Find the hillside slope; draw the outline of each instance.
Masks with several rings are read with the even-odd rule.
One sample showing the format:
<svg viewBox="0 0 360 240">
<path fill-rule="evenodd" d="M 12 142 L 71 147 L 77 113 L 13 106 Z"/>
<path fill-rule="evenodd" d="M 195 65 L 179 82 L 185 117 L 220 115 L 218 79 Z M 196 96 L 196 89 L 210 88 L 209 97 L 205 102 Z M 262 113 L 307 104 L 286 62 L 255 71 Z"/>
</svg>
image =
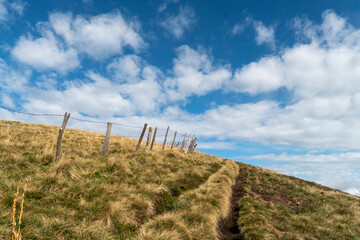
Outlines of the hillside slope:
<svg viewBox="0 0 360 240">
<path fill-rule="evenodd" d="M 54 160 L 58 127 L 31 124 L 9 121 L 0 121 L 0 238 L 10 239 L 12 234 L 14 218 L 16 223 L 15 233 L 18 231 L 24 185 L 28 178 L 28 185 L 25 193 L 20 233 L 23 239 L 220 239 L 227 229 L 220 229 L 225 219 L 236 216 L 234 226 L 224 224 L 222 228 L 231 227 L 230 231 L 238 232 L 235 239 L 296 239 L 360 239 L 360 211 L 359 198 L 311 183 L 248 165 L 197 152 L 190 154 L 179 153 L 179 148 L 161 150 L 161 145 L 156 145 L 153 151 L 147 153 L 134 151 L 137 140 L 111 135 L 108 152 L 105 157 L 99 157 L 104 138 L 103 134 L 89 132 L 72 129 L 66 129 L 63 139 L 62 159 L 59 163 Z M 18 186 L 20 186 L 16 199 L 16 211 L 14 217 L 14 200 Z"/>
<path fill-rule="evenodd" d="M 360 198 L 346 193 L 293 177 L 280 174 L 276 172 L 245 164 L 239 163 L 240 167 L 243 171 L 246 179 L 243 183 L 243 197 L 238 201 L 239 217 L 237 222 L 245 239 L 281 239 L 285 240 L 296 239 L 321 239 L 328 240 L 332 239 L 336 240 L 341 239 L 360 239 Z"/>
</svg>

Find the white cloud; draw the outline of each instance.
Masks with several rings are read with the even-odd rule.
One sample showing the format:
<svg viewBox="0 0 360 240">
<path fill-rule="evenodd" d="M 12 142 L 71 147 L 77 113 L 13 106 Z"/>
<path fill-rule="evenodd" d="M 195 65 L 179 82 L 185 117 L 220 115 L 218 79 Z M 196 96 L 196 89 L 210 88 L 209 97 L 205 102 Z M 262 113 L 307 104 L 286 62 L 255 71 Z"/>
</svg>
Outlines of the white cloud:
<svg viewBox="0 0 360 240">
<path fill-rule="evenodd" d="M 8 13 L 9 15 L 7 8 L 5 4 L 6 4 L 6 1 L 4 0 L 0 0 L 0 22 L 4 21 L 8 19 Z"/>
<path fill-rule="evenodd" d="M 342 161 L 349 164 L 355 164 L 359 163 L 360 156 L 360 152 L 347 152 L 343 153 L 339 153 L 321 154 L 310 154 L 312 153 L 304 154 L 297 154 L 299 155 L 283 153 L 279 155 L 275 154 L 258 155 L 250 156 L 243 156 L 238 158 L 244 158 L 254 160 L 263 160 L 275 162 L 288 162 L 297 163 L 295 162 L 302 163 L 338 163 Z"/>
<path fill-rule="evenodd" d="M 243 24 L 238 24 L 240 23 L 236 24 L 235 24 L 232 30 L 232 35 L 236 35 L 244 31 L 245 27 L 245 25 Z"/>
<path fill-rule="evenodd" d="M 180 100 L 192 95 L 203 95 L 213 90 L 220 89 L 223 85 L 223 83 L 231 78 L 231 71 L 229 70 L 229 66 L 214 66 L 211 57 L 201 50 L 197 51 L 186 45 L 184 45 L 177 48 L 177 57 L 174 61 L 174 69 L 173 71 L 174 77 L 167 78 L 164 85 L 169 95 L 169 98 L 173 100 Z"/>
<path fill-rule="evenodd" d="M 91 72 L 87 74 L 89 80 L 80 82 L 75 81 L 67 82 L 64 90 L 48 89 L 30 88 L 30 92 L 23 96 L 27 102 L 24 106 L 24 108 L 31 112 L 50 112 L 61 113 L 66 111 L 71 112 L 81 112 L 88 115 L 95 116 L 109 117 L 115 114 L 120 115 L 130 115 L 134 113 L 134 109 L 131 107 L 131 103 L 122 97 L 117 88 L 107 79 L 95 73 Z"/>
<path fill-rule="evenodd" d="M 57 13 L 52 13 L 50 16 L 50 24 L 54 30 L 58 35 L 62 36 L 67 44 L 76 48 L 79 52 L 87 54 L 96 60 L 100 60 L 118 54 L 122 54 L 124 48 L 129 47 L 136 51 L 144 47 L 145 43 L 139 33 L 140 27 L 138 21 L 134 20 L 126 21 L 118 10 L 107 14 L 102 14 L 86 18 L 81 16 L 77 16 L 74 18 L 71 14 Z"/>
<path fill-rule="evenodd" d="M 124 82 L 137 82 L 139 79 L 139 75 L 141 71 L 142 66 L 142 62 L 141 58 L 135 55 L 127 55 L 122 57 L 121 57 L 114 60 L 108 67 L 108 71 L 112 73 L 114 76 L 115 81 Z"/>
<path fill-rule="evenodd" d="M 236 35 L 239 34 L 245 30 L 245 28 L 249 27 L 249 26 L 253 21 L 254 20 L 250 17 L 246 17 L 244 21 L 242 23 L 238 23 L 233 26 L 232 31 L 231 30 L 232 35 Z"/>
<path fill-rule="evenodd" d="M 207 142 L 197 141 L 198 147 L 197 145 L 197 149 L 207 149 L 218 150 L 216 149 L 225 150 L 233 150 L 237 148 L 236 144 L 232 142 L 223 142 L 219 141 L 211 142 Z"/>
<path fill-rule="evenodd" d="M 169 4 L 173 3 L 177 3 L 179 1 L 177 0 L 165 0 L 158 8 L 158 13 L 162 12 L 166 10 Z"/>
<path fill-rule="evenodd" d="M 71 14 L 57 13 L 50 13 L 49 22 L 38 22 L 37 29 L 43 37 L 33 39 L 31 36 L 22 36 L 16 43 L 11 52 L 13 57 L 19 61 L 33 67 L 39 71 L 43 71 L 54 70 L 64 74 L 80 66 L 78 55 L 80 53 L 85 53 L 97 60 L 100 60 L 111 56 L 121 54 L 124 47 L 130 47 L 137 51 L 145 45 L 139 33 L 139 25 L 137 21 L 130 21 L 126 22 L 118 10 L 112 13 L 103 14 L 87 18 L 79 16 L 74 18 Z M 64 41 L 58 38 L 58 35 L 62 37 Z"/>
<path fill-rule="evenodd" d="M 70 112 L 81 113 L 86 115 L 103 118 L 109 118 L 115 116 L 130 116 L 140 114 L 156 114 L 160 106 L 166 100 L 160 82 L 161 71 L 155 67 L 148 64 L 140 58 L 134 55 L 128 55 L 115 60 L 108 65 L 111 72 L 113 67 L 117 71 L 123 60 L 126 61 L 136 60 L 135 66 L 138 70 L 137 74 L 131 76 L 131 79 L 117 79 L 118 72 L 111 74 L 111 78 L 106 78 L 95 72 L 88 72 L 85 79 L 81 80 L 72 79 L 61 84 L 57 83 L 60 76 L 54 73 L 41 76 L 36 83 L 37 87 L 27 87 L 26 93 L 22 96 L 26 101 L 25 108 L 31 112 L 52 112 L 61 113 L 66 111 Z"/>
<path fill-rule="evenodd" d="M 4 0 L 0 0 L 0 23 L 8 20 L 12 18 L 10 17 L 13 17 L 14 13 L 21 16 L 23 13 L 25 7 L 25 3 L 19 0 L 12 1 Z"/>
<path fill-rule="evenodd" d="M 258 45 L 266 44 L 270 46 L 271 48 L 275 48 L 275 31 L 274 26 L 266 26 L 260 21 L 254 21 L 253 23 L 256 34 L 255 40 Z"/>
<path fill-rule="evenodd" d="M 10 2 L 9 3 L 9 9 L 10 9 L 17 14 L 21 16 L 22 15 L 23 15 L 24 10 L 26 5 L 27 4 L 19 0 L 16 1 Z"/>
<path fill-rule="evenodd" d="M 162 80 L 163 76 L 162 72 L 157 68 L 148 64 L 138 56 L 134 55 L 126 55 L 113 60 L 108 66 L 107 69 L 111 76 L 114 83 L 119 85 L 119 92 L 131 101 L 137 111 L 144 113 L 150 112 L 158 109 L 161 104 L 165 101 L 165 95 L 160 84 Z"/>
<path fill-rule="evenodd" d="M 27 37 L 21 37 L 16 43 L 14 47 L 11 52 L 12 56 L 19 61 L 35 68 L 40 71 L 51 70 L 55 70 L 60 72 L 65 73 L 78 67 L 79 65 L 79 61 L 75 50 L 71 48 L 67 49 L 49 32 L 44 36 L 40 38 L 34 39 Z"/>
<path fill-rule="evenodd" d="M 141 113 L 153 114 L 150 112 L 158 109 L 159 105 L 163 102 L 164 98 L 161 87 L 155 80 L 148 79 L 132 84 L 127 84 L 121 85 L 119 92 L 123 95 L 128 97 L 136 110 Z M 148 71 L 153 71 L 152 69 Z"/>
<path fill-rule="evenodd" d="M 195 13 L 193 9 L 189 7 L 185 6 L 187 7 L 180 7 L 179 13 L 176 15 L 172 15 L 167 18 L 163 21 L 159 23 L 163 28 L 177 39 L 179 39 L 184 35 L 186 31 L 190 30 L 193 25 L 194 25 L 196 21 L 195 17 Z"/>
<path fill-rule="evenodd" d="M 349 189 L 345 189 L 344 191 L 350 193 L 350 194 L 360 196 L 360 188 L 347 188 Z"/>
<path fill-rule="evenodd" d="M 14 107 L 15 105 L 13 100 L 9 95 L 2 93 L 1 100 L 2 103 L 9 107 Z"/>
<path fill-rule="evenodd" d="M 277 57 L 265 57 L 256 62 L 251 63 L 247 65 L 240 69 L 235 70 L 233 81 L 231 87 L 232 91 L 239 92 L 247 92 L 251 94 L 257 94 L 261 92 L 271 91 L 277 89 L 285 84 L 285 79 L 283 75 L 283 65 L 281 60 Z"/>
<path fill-rule="evenodd" d="M 4 60 L 0 58 L 0 87 L 3 91 L 8 92 L 20 92 L 24 91 L 24 86 L 28 83 L 30 75 L 31 75 L 31 71 L 17 71 L 8 66 L 8 65 Z"/>
</svg>

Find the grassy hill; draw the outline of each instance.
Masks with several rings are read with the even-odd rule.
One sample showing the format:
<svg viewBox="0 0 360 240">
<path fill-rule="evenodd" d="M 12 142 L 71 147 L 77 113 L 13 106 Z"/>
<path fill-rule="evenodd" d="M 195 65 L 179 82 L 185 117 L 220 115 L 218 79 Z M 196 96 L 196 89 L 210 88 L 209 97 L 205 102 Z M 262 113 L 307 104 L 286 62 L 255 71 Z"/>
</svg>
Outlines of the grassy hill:
<svg viewBox="0 0 360 240">
<path fill-rule="evenodd" d="M 116 136 L 111 136 L 107 157 L 99 157 L 105 135 L 72 129 L 66 129 L 63 139 L 62 161 L 54 162 L 56 142 L 58 127 L 20 123 L 11 121 L 0 121 L 0 238 L 11 239 L 14 218 L 17 224 L 16 233 L 21 212 L 21 235 L 23 239 L 220 239 L 360 239 L 360 198 L 312 183 L 241 163 L 197 152 L 185 155 L 177 148 L 172 151 L 167 147 L 163 152 L 160 145 L 156 145 L 153 151 L 134 153 L 137 140 Z M 24 198 L 23 211 L 21 211 L 24 184 L 29 179 Z M 13 218 L 13 205 L 18 186 L 20 186 L 16 199 L 16 213 Z"/>
</svg>

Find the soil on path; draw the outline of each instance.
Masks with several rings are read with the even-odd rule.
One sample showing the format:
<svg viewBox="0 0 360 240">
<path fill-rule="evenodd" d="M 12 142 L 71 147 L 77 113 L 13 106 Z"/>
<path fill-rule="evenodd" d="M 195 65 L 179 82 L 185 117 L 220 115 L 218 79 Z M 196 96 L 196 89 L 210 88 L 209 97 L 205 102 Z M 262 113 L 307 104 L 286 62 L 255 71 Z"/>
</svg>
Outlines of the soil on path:
<svg viewBox="0 0 360 240">
<path fill-rule="evenodd" d="M 240 198 L 243 197 L 244 193 L 244 189 L 243 188 L 245 184 L 246 177 L 245 175 L 245 171 L 241 168 L 240 167 L 239 173 L 236 179 L 235 185 L 232 188 L 232 194 L 230 202 L 231 206 L 231 208 L 229 214 L 225 219 L 221 219 L 218 224 L 218 228 L 220 240 L 244 240 L 244 238 L 241 233 L 239 227 L 237 223 L 239 216 L 239 210 L 238 203 Z"/>
</svg>

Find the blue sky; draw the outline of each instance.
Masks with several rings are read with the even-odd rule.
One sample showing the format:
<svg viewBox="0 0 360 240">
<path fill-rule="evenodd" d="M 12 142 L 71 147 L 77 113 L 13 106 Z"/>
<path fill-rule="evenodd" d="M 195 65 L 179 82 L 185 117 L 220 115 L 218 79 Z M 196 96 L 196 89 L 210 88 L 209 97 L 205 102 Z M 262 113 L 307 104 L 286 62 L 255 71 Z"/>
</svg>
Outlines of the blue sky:
<svg viewBox="0 0 360 240">
<path fill-rule="evenodd" d="M 356 1 L 187 1 L 178 0 L 153 1 L 100 1 L 90 0 L 68 1 L 48 1 L 0 0 L 0 104 L 23 111 L 41 113 L 59 113 L 70 112 L 77 117 L 127 123 L 140 126 L 145 122 L 163 128 L 168 126 L 183 133 L 194 133 L 199 139 L 198 149 L 204 152 L 246 162 L 310 180 L 355 194 L 360 195 L 360 121 L 360 13 L 360 3 Z M 1 110 L 0 118 L 28 121 L 32 120 Z M 122 132 L 119 128 L 119 134 L 137 135 L 133 132 Z M 51 120 L 41 120 L 49 124 L 59 124 Z M 73 125 L 93 129 L 97 126 Z"/>
</svg>

